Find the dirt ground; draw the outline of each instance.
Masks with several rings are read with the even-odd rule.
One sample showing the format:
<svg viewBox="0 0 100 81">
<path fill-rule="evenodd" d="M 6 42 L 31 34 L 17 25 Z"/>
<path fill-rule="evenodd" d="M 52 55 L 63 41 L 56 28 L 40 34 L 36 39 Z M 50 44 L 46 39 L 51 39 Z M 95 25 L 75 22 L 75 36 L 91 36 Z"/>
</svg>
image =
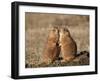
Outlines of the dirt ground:
<svg viewBox="0 0 100 81">
<path fill-rule="evenodd" d="M 45 48 L 45 44 L 47 40 L 48 35 L 50 28 L 50 27 L 54 26 L 58 26 L 60 27 L 64 26 L 68 28 L 71 34 L 71 35 L 76 42 L 77 44 L 77 54 L 80 54 L 85 51 L 88 55 L 89 53 L 89 16 L 87 15 L 79 15 L 63 14 L 58 14 L 42 13 L 36 13 L 26 12 L 25 15 L 25 64 L 26 68 L 42 67 L 46 65 L 40 64 L 41 62 L 41 57 L 43 53 L 43 49 Z M 54 64 L 48 65 L 48 67 L 53 66 L 67 66 L 72 65 L 70 66 L 79 65 L 89 65 L 89 56 L 88 58 L 86 54 L 82 54 L 84 55 L 80 57 L 83 58 L 78 60 L 79 61 L 73 61 L 69 63 L 60 64 L 59 62 L 55 62 Z"/>
</svg>

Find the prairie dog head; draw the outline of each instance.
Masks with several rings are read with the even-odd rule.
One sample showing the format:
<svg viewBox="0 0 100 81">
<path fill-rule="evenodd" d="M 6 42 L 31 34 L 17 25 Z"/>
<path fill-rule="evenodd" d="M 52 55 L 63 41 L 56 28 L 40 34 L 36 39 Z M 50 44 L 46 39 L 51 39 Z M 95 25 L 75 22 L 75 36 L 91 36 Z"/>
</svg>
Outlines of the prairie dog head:
<svg viewBox="0 0 100 81">
<path fill-rule="evenodd" d="M 63 38 L 68 36 L 69 38 L 70 35 L 69 30 L 66 28 L 60 28 L 60 38 Z"/>
<path fill-rule="evenodd" d="M 58 39 L 58 32 L 59 34 L 58 29 L 57 27 L 52 27 L 51 26 L 50 31 L 49 37 L 57 37 Z"/>
</svg>

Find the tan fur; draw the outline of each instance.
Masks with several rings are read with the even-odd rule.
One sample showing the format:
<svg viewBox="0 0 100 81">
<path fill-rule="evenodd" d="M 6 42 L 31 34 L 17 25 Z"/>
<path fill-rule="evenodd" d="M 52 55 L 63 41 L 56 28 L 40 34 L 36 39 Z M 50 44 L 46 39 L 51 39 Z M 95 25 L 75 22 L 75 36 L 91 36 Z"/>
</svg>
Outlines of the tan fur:
<svg viewBox="0 0 100 81">
<path fill-rule="evenodd" d="M 63 60 L 61 61 L 64 62 L 69 61 L 73 59 L 75 56 L 77 52 L 77 47 L 75 42 L 72 38 L 70 34 L 70 33 L 67 28 L 60 28 L 60 35 L 59 40 L 61 48 L 61 52 Z"/>
<path fill-rule="evenodd" d="M 43 53 L 43 61 L 45 64 L 49 64 L 53 62 L 53 60 L 54 62 L 57 56 L 58 48 L 57 41 L 58 43 L 58 29 L 56 28 L 51 28 L 47 41 L 46 46 Z"/>
</svg>

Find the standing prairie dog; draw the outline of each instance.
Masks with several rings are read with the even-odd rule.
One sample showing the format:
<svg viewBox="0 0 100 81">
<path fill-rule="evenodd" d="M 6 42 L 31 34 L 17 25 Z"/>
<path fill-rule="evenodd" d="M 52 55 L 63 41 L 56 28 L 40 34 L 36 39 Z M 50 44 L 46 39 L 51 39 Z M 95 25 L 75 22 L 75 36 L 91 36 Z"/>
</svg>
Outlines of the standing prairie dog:
<svg viewBox="0 0 100 81">
<path fill-rule="evenodd" d="M 74 58 L 76 55 L 77 51 L 77 47 L 75 42 L 72 38 L 68 29 L 66 28 L 60 28 L 60 31 L 59 36 L 60 34 L 59 40 L 59 44 L 61 47 L 61 53 L 63 60 L 61 62 L 71 61 L 73 58 L 74 60 Z"/>
<path fill-rule="evenodd" d="M 47 41 L 46 46 L 43 52 L 43 58 L 42 56 L 43 62 L 43 63 L 48 64 L 53 63 L 51 62 L 55 61 L 56 58 L 58 54 L 57 55 L 58 51 L 58 39 L 59 41 L 58 34 L 58 28 L 54 27 L 53 26 L 50 30 Z"/>
</svg>

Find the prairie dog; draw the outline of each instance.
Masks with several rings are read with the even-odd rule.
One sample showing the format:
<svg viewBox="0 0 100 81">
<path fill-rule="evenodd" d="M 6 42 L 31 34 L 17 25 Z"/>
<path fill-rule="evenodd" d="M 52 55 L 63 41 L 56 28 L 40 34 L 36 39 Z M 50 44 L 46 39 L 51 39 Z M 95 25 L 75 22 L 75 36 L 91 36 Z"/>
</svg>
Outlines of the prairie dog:
<svg viewBox="0 0 100 81">
<path fill-rule="evenodd" d="M 43 52 L 43 58 L 42 56 L 43 62 L 43 63 L 48 64 L 53 63 L 51 62 L 55 61 L 56 57 L 57 57 L 58 49 L 58 39 L 59 41 L 58 34 L 58 28 L 54 27 L 52 28 L 51 29 L 49 33 L 47 41 L 46 46 Z"/>
<path fill-rule="evenodd" d="M 72 38 L 68 29 L 66 28 L 60 28 L 60 31 L 59 36 L 60 34 L 59 40 L 59 44 L 61 47 L 61 53 L 63 60 L 60 62 L 64 62 L 69 61 L 73 59 L 74 59 L 75 55 L 76 57 L 77 50 L 77 46 L 75 42 Z"/>
</svg>

